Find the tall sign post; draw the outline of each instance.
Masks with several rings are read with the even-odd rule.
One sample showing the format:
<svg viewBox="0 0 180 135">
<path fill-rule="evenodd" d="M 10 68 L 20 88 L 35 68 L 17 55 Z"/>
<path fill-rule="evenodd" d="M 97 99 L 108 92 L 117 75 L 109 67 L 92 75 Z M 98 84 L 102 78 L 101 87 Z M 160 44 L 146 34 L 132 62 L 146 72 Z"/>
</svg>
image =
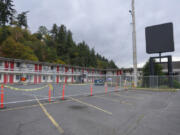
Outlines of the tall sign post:
<svg viewBox="0 0 180 135">
<path fill-rule="evenodd" d="M 132 27 L 133 25 L 132 30 L 132 38 L 133 52 L 133 63 L 134 73 L 133 71 L 134 75 L 134 85 L 136 88 L 137 84 L 137 56 L 136 41 L 136 30 L 135 15 L 135 5 L 134 7 L 135 0 L 132 0 L 132 10 L 128 11 L 131 13 L 132 17 Z"/>
</svg>

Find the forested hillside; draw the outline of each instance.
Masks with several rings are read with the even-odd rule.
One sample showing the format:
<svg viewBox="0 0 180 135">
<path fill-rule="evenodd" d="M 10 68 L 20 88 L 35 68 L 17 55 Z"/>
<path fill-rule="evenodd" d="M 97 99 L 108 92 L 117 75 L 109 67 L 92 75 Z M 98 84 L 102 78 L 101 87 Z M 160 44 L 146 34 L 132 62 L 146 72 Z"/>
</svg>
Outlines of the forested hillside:
<svg viewBox="0 0 180 135">
<path fill-rule="evenodd" d="M 84 41 L 77 43 L 73 40 L 72 32 L 67 29 L 65 25 L 61 25 L 53 24 L 52 28 L 49 30 L 44 26 L 40 26 L 36 33 L 31 33 L 28 28 L 27 17 L 28 11 L 18 14 L 14 8 L 13 10 L 13 5 L 12 0 L 1 0 L 0 3 L 0 56 L 3 57 L 15 58 L 29 60 L 55 63 L 66 64 L 89 67 L 102 68 L 118 68 L 111 59 L 109 62 L 109 60 L 97 53 L 96 53 L 94 49 L 89 47 Z"/>
</svg>

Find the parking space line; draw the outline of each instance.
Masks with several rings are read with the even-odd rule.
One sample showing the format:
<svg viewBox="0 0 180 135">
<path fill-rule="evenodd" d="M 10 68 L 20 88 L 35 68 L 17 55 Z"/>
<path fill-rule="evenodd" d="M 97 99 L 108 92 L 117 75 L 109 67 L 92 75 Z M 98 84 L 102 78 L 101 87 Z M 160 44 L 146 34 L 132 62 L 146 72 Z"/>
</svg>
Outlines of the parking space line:
<svg viewBox="0 0 180 135">
<path fill-rule="evenodd" d="M 112 115 L 112 112 L 110 112 L 99 107 L 88 103 L 80 100 L 78 99 L 74 99 L 76 98 L 69 97 L 70 99 L 77 102 L 88 106 L 96 109 L 106 113 L 110 115 Z"/>
<path fill-rule="evenodd" d="M 100 96 L 92 96 L 94 97 L 101 98 L 102 99 L 111 101 L 121 103 L 122 104 L 133 105 L 133 104 L 128 102 L 114 99 L 112 99 Z"/>
<path fill-rule="evenodd" d="M 22 110 L 28 108 L 39 107 L 39 104 L 34 104 L 36 105 L 30 105 L 18 107 L 15 107 L 7 109 L 0 110 L 0 112 L 11 111 L 18 110 Z M 45 103 L 40 103 L 44 105 L 55 104 L 61 103 L 63 102 L 56 101 L 57 102 Z M 65 102 L 70 101 L 72 100 L 65 100 L 67 101 L 62 101 Z"/>
<path fill-rule="evenodd" d="M 145 98 L 143 97 L 137 97 L 131 96 L 123 95 L 116 93 L 111 93 L 114 95 L 122 97 L 127 97 L 136 99 L 141 100 Z"/>
<path fill-rule="evenodd" d="M 64 132 L 64 131 L 61 126 L 57 123 L 53 117 L 49 114 L 47 110 L 39 100 L 37 97 L 35 97 L 37 101 L 39 104 L 39 105 L 45 114 L 50 120 L 54 126 L 58 129 L 59 133 L 63 134 Z"/>
</svg>

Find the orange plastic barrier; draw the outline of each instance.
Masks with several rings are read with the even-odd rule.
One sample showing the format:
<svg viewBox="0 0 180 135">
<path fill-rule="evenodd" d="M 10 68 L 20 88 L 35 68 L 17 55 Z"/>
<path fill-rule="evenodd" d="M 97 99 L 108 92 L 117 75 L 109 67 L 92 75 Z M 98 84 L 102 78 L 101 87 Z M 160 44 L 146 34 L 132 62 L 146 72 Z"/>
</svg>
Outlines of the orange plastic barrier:
<svg viewBox="0 0 180 135">
<path fill-rule="evenodd" d="M 51 102 L 51 89 L 49 85 L 49 102 Z"/>
<path fill-rule="evenodd" d="M 0 108 L 3 109 L 4 107 L 4 96 L 3 83 L 1 86 L 1 103 Z"/>
<path fill-rule="evenodd" d="M 92 95 L 93 87 L 91 83 L 90 87 L 91 97 Z"/>
<path fill-rule="evenodd" d="M 107 93 L 108 87 L 106 82 L 105 85 L 105 93 Z"/>
<path fill-rule="evenodd" d="M 65 82 L 63 85 L 62 96 L 62 100 L 64 100 L 65 88 Z"/>
</svg>

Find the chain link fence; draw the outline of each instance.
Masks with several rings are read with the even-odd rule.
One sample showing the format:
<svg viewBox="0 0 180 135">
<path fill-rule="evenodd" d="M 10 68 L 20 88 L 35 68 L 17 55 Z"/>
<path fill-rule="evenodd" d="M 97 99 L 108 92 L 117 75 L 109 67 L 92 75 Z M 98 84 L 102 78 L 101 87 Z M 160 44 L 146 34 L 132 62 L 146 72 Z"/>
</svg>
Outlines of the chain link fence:
<svg viewBox="0 0 180 135">
<path fill-rule="evenodd" d="M 150 88 L 167 89 L 172 88 L 176 89 L 180 89 L 180 76 L 178 75 L 174 76 L 140 76 L 138 77 L 137 88 Z M 113 86 L 117 85 L 121 88 L 124 89 L 131 88 L 135 88 L 133 76 L 116 76 L 112 77 L 109 78 L 112 78 L 108 80 L 112 80 L 110 81 L 107 80 L 109 79 L 106 79 L 109 85 Z"/>
</svg>

